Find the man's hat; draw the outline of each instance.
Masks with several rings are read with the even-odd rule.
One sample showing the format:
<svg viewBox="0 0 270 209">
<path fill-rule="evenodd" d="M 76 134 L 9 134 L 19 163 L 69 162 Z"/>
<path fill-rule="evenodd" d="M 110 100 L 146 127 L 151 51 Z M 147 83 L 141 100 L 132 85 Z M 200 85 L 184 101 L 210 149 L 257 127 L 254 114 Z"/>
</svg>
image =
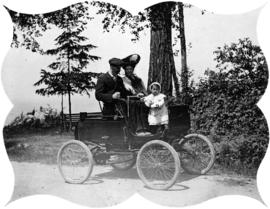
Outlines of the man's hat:
<svg viewBox="0 0 270 209">
<path fill-rule="evenodd" d="M 122 67 L 124 63 L 121 59 L 115 58 L 111 58 L 109 61 L 109 63 L 111 66 Z"/>
<path fill-rule="evenodd" d="M 127 66 L 131 66 L 134 67 L 139 63 L 140 59 L 140 55 L 136 54 L 131 54 L 133 55 L 130 55 L 127 57 L 121 60 L 124 62 L 123 67 Z"/>
</svg>

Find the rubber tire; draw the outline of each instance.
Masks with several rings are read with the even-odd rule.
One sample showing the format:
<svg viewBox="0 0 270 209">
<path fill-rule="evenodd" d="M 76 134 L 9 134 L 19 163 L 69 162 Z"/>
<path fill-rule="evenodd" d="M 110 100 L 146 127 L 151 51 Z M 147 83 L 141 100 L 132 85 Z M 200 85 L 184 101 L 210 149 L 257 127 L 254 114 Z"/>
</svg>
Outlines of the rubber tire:
<svg viewBox="0 0 270 209">
<path fill-rule="evenodd" d="M 167 190 L 174 185 L 179 175 L 180 171 L 180 162 L 178 153 L 177 153 L 171 145 L 163 141 L 159 140 L 154 140 L 147 142 L 139 151 L 137 157 L 137 171 L 140 178 L 144 183 L 146 186 L 152 189 L 157 190 Z M 142 153 L 146 147 L 150 146 L 154 144 L 158 144 L 166 147 L 171 153 L 172 154 L 175 161 L 175 173 L 173 177 L 168 184 L 167 184 L 163 186 L 156 186 L 158 187 L 151 185 L 148 181 L 144 176 L 141 170 L 140 165 L 140 160 Z"/>
<path fill-rule="evenodd" d="M 85 182 L 89 177 L 91 174 L 93 170 L 94 163 L 92 154 L 88 147 L 82 142 L 77 140 L 70 140 L 62 145 L 58 152 L 57 159 L 58 168 L 61 175 L 65 181 L 65 182 L 73 184 L 81 184 Z M 70 145 L 71 144 L 75 144 L 81 146 L 86 153 L 89 161 L 89 166 L 86 174 L 84 178 L 80 180 L 73 180 L 66 178 L 66 177 L 63 172 L 61 168 L 62 163 L 61 162 L 61 153 L 66 146 Z"/>
<path fill-rule="evenodd" d="M 210 161 L 205 169 L 200 172 L 194 171 L 196 170 L 191 170 L 190 168 L 185 166 L 185 163 L 182 162 L 180 157 L 180 159 L 182 168 L 188 173 L 190 174 L 197 175 L 203 175 L 207 173 L 212 167 L 215 161 L 215 157 L 216 155 L 214 147 L 212 143 L 206 136 L 199 134 L 187 134 L 179 143 L 180 147 L 181 146 L 191 138 L 193 137 L 197 137 L 206 142 L 209 148 L 211 153 L 211 157 Z"/>
</svg>

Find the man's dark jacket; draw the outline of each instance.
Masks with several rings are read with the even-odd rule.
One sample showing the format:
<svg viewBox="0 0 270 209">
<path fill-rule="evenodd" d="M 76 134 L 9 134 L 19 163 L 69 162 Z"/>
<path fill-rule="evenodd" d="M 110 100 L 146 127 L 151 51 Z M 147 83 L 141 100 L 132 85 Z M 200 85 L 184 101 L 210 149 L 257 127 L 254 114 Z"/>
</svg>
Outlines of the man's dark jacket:
<svg viewBox="0 0 270 209">
<path fill-rule="evenodd" d="M 118 76 L 117 75 L 115 81 L 109 73 L 105 73 L 100 76 L 97 81 L 95 95 L 97 100 L 103 102 L 103 114 L 106 115 L 114 115 L 115 113 L 115 104 L 116 100 L 113 99 L 112 96 L 115 92 L 120 92 L 120 97 L 122 98 L 126 98 L 126 97 L 131 94 L 125 89 L 122 78 Z"/>
</svg>

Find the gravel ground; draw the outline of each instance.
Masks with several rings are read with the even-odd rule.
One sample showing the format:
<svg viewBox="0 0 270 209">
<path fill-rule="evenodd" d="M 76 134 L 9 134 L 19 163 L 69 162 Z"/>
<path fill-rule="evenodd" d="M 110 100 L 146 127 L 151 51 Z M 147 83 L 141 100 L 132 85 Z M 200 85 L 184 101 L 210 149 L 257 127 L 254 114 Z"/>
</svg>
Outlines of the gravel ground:
<svg viewBox="0 0 270 209">
<path fill-rule="evenodd" d="M 127 171 L 115 171 L 109 166 L 95 166 L 91 177 L 83 184 L 77 185 L 65 183 L 59 173 L 57 165 L 49 165 L 37 163 L 16 162 L 12 160 L 12 163 L 16 176 L 14 192 L 11 201 L 27 196 L 37 194 L 47 194 L 54 195 L 79 204 L 94 207 L 102 207 L 116 205 L 126 200 L 137 192 L 147 199 L 159 204 L 169 206 L 183 206 L 196 204 L 201 202 L 221 195 L 234 194 L 245 195 L 257 199 L 261 201 L 257 188 L 255 179 L 234 175 L 215 175 L 193 176 L 182 172 L 175 185 L 167 191 L 157 191 L 146 188 L 138 176 L 135 167 Z"/>
</svg>

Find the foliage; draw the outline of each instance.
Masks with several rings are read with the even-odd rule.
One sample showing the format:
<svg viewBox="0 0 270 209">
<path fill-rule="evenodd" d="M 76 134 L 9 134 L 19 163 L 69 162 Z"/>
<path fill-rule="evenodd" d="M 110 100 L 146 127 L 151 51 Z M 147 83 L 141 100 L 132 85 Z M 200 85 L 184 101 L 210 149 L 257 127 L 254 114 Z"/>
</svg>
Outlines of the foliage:
<svg viewBox="0 0 270 209">
<path fill-rule="evenodd" d="M 139 12 L 139 14 L 135 16 L 134 16 L 125 10 L 115 5 L 108 3 L 96 1 L 92 1 L 91 5 L 98 8 L 97 14 L 100 15 L 104 15 L 104 17 L 102 21 L 103 25 L 103 28 L 104 32 L 108 32 L 112 29 L 118 28 L 122 33 L 124 33 L 128 31 L 130 32 L 132 36 L 131 41 L 135 41 L 139 40 L 140 31 L 141 32 L 145 29 L 150 27 L 148 20 L 147 14 L 144 12 Z"/>
<path fill-rule="evenodd" d="M 33 85 L 38 86 L 45 84 L 45 87 L 37 90 L 36 93 L 43 95 L 67 94 L 67 92 L 76 93 L 85 93 L 89 96 L 89 90 L 94 87 L 93 77 L 97 76 L 97 73 L 87 72 L 82 72 L 90 62 L 88 61 L 94 61 L 99 59 L 100 57 L 88 54 L 90 50 L 96 48 L 96 46 L 89 44 L 81 44 L 89 39 L 80 35 L 84 30 L 89 20 L 93 19 L 89 14 L 88 2 L 81 2 L 51 13 L 41 14 L 34 14 L 34 15 L 18 13 L 7 8 L 14 23 L 14 34 L 12 46 L 15 47 L 24 47 L 33 51 L 49 55 L 57 55 L 57 60 L 48 66 L 49 69 L 57 72 L 53 72 L 43 69 L 41 71 L 41 79 Z M 56 39 L 57 48 L 45 51 L 41 49 L 37 39 L 42 36 L 44 32 L 56 26 L 63 31 Z M 19 40 L 18 38 L 19 34 L 23 37 Z M 67 71 L 71 71 L 71 73 L 67 73 Z"/>
<path fill-rule="evenodd" d="M 13 134 L 19 133 L 23 133 L 25 131 L 33 130 L 37 131 L 39 129 L 47 129 L 54 128 L 60 126 L 61 122 L 61 120 L 60 113 L 54 108 L 49 105 L 46 106 L 48 107 L 40 107 L 39 110 L 35 109 L 33 109 L 33 111 L 26 113 L 22 113 L 11 121 L 8 125 L 4 127 L 4 138 L 5 138 Z"/>
<path fill-rule="evenodd" d="M 156 72 L 163 71 L 164 76 L 158 76 L 157 81 L 161 82 L 164 89 L 164 93 L 172 94 L 172 78 L 173 78 L 176 91 L 179 96 L 179 86 L 173 59 L 173 53 L 170 52 L 174 47 L 176 52 L 180 50 L 177 49 L 177 42 L 183 35 L 179 31 L 182 19 L 179 13 L 180 7 L 183 7 L 183 3 L 169 2 L 158 4 L 148 8 L 144 11 L 135 16 L 133 16 L 125 10 L 112 4 L 97 1 L 92 3 L 84 2 L 72 5 L 61 10 L 46 14 L 34 15 L 20 14 L 8 9 L 14 23 L 14 34 L 12 46 L 15 47 L 24 47 L 33 51 L 34 52 L 45 53 L 40 47 L 38 38 L 43 36 L 44 32 L 56 26 L 61 29 L 71 27 L 78 27 L 78 22 L 80 26 L 79 30 L 83 31 L 87 24 L 87 21 L 92 19 L 89 14 L 89 4 L 98 8 L 97 14 L 105 15 L 102 21 L 104 31 L 109 31 L 113 28 L 117 28 L 124 33 L 124 32 L 129 31 L 131 35 L 131 40 L 135 41 L 139 40 L 141 33 L 145 31 L 145 29 L 150 29 L 154 31 L 162 30 L 168 35 L 163 38 L 168 40 L 160 42 L 168 44 L 160 51 L 170 51 L 168 57 L 157 66 L 164 66 L 164 68 L 159 67 L 156 69 L 155 65 L 150 65 L 149 72 Z M 176 30 L 174 41 L 172 44 L 171 37 L 171 30 Z M 150 63 L 156 63 L 158 59 L 150 57 Z M 157 54 L 161 53 L 151 46 L 151 55 L 154 50 Z M 164 19 L 162 14 L 169 14 L 169 18 Z M 165 29 L 162 25 L 168 25 L 170 30 Z M 152 82 L 153 78 L 148 80 L 148 84 Z M 149 73 L 149 78 L 153 77 L 151 73 Z M 184 5 L 186 7 L 190 7 L 190 5 Z M 181 77 L 186 79 L 186 75 Z M 184 46 L 181 42 L 181 48 Z M 22 39 L 18 37 L 22 35 Z M 188 82 L 182 82 L 186 84 Z"/>
<path fill-rule="evenodd" d="M 99 74 L 90 72 L 84 71 L 91 60 L 92 61 L 100 59 L 100 57 L 90 54 L 89 51 L 97 47 L 88 43 L 87 44 L 83 43 L 89 39 L 81 35 L 87 23 L 87 20 L 82 20 L 77 16 L 76 11 L 79 9 L 75 9 L 71 6 L 71 10 L 65 11 L 65 13 L 60 12 L 61 21 L 59 23 L 59 28 L 64 31 L 55 39 L 56 43 L 56 48 L 45 51 L 47 55 L 56 55 L 56 61 L 52 63 L 47 67 L 55 72 L 52 73 L 43 69 L 41 71 L 41 79 L 34 84 L 35 86 L 46 85 L 43 88 L 36 90 L 36 94 L 49 95 L 59 94 L 68 96 L 69 114 L 71 115 L 71 94 L 78 93 L 82 94 L 85 93 L 90 96 L 89 90 L 94 88 L 93 78 Z M 63 110 L 63 102 L 61 102 L 62 108 Z M 70 125 L 71 123 L 71 117 L 70 118 Z"/>
<path fill-rule="evenodd" d="M 138 15 L 134 15 L 134 16 L 124 9 L 112 4 L 98 1 L 94 1 L 89 4 L 98 8 L 97 14 L 104 15 L 103 22 L 102 20 L 104 32 L 108 32 L 112 29 L 118 28 L 121 32 L 125 33 L 126 32 L 130 32 L 132 41 L 137 41 L 140 39 L 140 35 L 146 30 L 152 28 L 158 28 L 160 25 L 156 25 L 154 20 L 160 18 L 160 15 L 154 10 L 160 10 L 161 13 L 163 9 L 167 11 L 167 7 L 171 11 L 171 15 L 172 27 L 174 30 L 179 31 L 180 26 L 179 25 L 179 3 L 175 2 L 165 2 L 158 4 L 152 6 L 147 8 L 143 12 L 139 12 Z M 191 6 L 190 4 L 186 4 L 180 3 L 186 8 L 190 8 Z M 179 34 L 175 36 L 178 40 L 181 34 Z M 177 41 L 173 44 L 176 45 Z"/>
<path fill-rule="evenodd" d="M 37 86 L 44 84 L 46 86 L 35 91 L 37 94 L 46 95 L 53 95 L 57 94 L 60 95 L 64 95 L 70 93 L 78 93 L 82 94 L 85 93 L 89 96 L 90 95 L 89 90 L 93 89 L 95 85 L 93 78 L 98 76 L 98 73 L 88 72 L 82 70 L 85 70 L 90 61 L 94 61 L 100 59 L 100 57 L 94 55 L 90 55 L 89 52 L 92 49 L 96 48 L 96 46 L 89 44 L 82 44 L 81 42 L 88 40 L 86 37 L 80 35 L 81 32 L 79 28 L 73 31 L 68 30 L 64 32 L 55 39 L 57 48 L 48 50 L 46 54 L 52 55 L 56 55 L 56 61 L 50 64 L 48 67 L 52 72 L 41 69 L 41 79 L 33 85 Z"/>
<path fill-rule="evenodd" d="M 228 163 L 237 165 L 239 163 L 249 168 L 258 168 L 260 162 L 266 150 L 268 142 L 268 130 L 267 123 L 263 114 L 256 105 L 266 89 L 268 78 L 268 70 L 265 58 L 259 47 L 253 44 L 247 37 L 236 42 L 218 49 L 214 52 L 217 63 L 217 71 L 209 70 L 205 72 L 206 78 L 200 80 L 197 86 L 193 86 L 192 92 L 193 96 L 192 111 L 192 128 L 206 135 L 211 135 L 218 148 L 219 153 L 217 161 L 221 163 Z"/>
<path fill-rule="evenodd" d="M 109 32 L 112 28 L 117 28 L 123 33 L 129 30 L 132 35 L 132 40 L 134 41 L 138 40 L 142 32 L 151 27 L 151 23 L 150 18 L 155 18 L 151 12 L 154 7 L 150 7 L 134 16 L 124 9 L 112 4 L 98 1 L 91 1 L 93 2 L 84 1 L 53 12 L 42 14 L 25 14 L 16 12 L 6 7 L 14 24 L 14 34 L 12 46 L 15 47 L 25 47 L 28 49 L 38 50 L 39 45 L 36 39 L 42 36 L 44 32 L 54 27 L 63 28 L 71 25 L 75 22 L 82 21 L 81 29 L 86 26 L 87 21 L 94 18 L 89 14 L 89 6 L 93 6 L 98 8 L 97 14 L 104 15 L 102 22 L 104 31 Z M 175 30 L 179 30 L 178 22 L 179 22 L 178 6 L 176 2 L 170 2 L 166 3 L 162 3 L 164 7 L 171 7 L 173 27 Z M 190 4 L 184 4 L 184 8 L 191 8 Z M 24 36 L 24 38 L 19 40 L 19 36 Z M 66 20 L 73 20 L 70 22 Z M 179 38 L 180 34 L 176 36 Z M 33 46 L 37 43 L 36 47 Z M 202 13 L 205 13 L 204 9 Z"/>
<path fill-rule="evenodd" d="M 60 95 L 64 94 L 63 95 L 67 94 L 68 90 L 67 91 L 68 86 L 67 79 L 67 73 L 63 72 L 48 72 L 43 69 L 41 71 L 41 79 L 33 85 L 38 86 L 43 84 L 47 87 L 36 89 L 36 93 L 43 96 Z M 93 77 L 97 77 L 98 75 L 97 73 L 87 72 L 75 73 L 77 72 L 71 72 L 70 75 L 70 81 L 72 84 L 71 89 L 71 93 L 77 93 L 81 94 L 86 93 L 89 97 L 90 93 L 89 90 L 93 89 L 95 86 L 95 82 L 93 81 Z"/>
<path fill-rule="evenodd" d="M 160 82 L 162 87 L 162 92 L 169 95 L 172 95 L 173 86 L 172 81 L 174 81 L 174 86 L 176 94 L 179 98 L 180 87 L 175 67 L 174 59 L 173 55 L 178 55 L 179 51 L 178 47 L 181 48 L 182 68 L 181 83 L 183 92 L 186 94 L 188 81 L 186 61 L 186 52 L 184 28 L 184 22 L 183 7 L 188 8 L 192 6 L 178 2 L 165 2 L 157 4 L 145 9 L 143 12 L 139 12 L 137 16 L 133 16 L 125 10 L 112 4 L 97 1 L 90 4 L 98 8 L 97 14 L 104 15 L 103 22 L 102 20 L 104 32 L 108 32 L 116 27 L 123 33 L 127 32 L 131 34 L 131 40 L 135 42 L 139 40 L 143 32 L 150 31 L 150 55 L 148 79 L 148 85 L 154 81 Z"/>
<path fill-rule="evenodd" d="M 85 26 L 87 21 L 93 18 L 89 15 L 88 6 L 88 2 L 81 2 L 62 9 L 57 11 L 43 14 L 26 14 L 20 13 L 13 11 L 6 7 L 11 17 L 14 24 L 14 32 L 13 41 L 11 46 L 16 48 L 23 47 L 32 51 L 35 52 L 43 53 L 43 51 L 40 47 L 38 40 L 39 37 L 43 36 L 44 32 L 53 28 L 53 27 L 64 28 L 68 25 L 69 26 L 73 27 L 73 24 L 80 22 L 80 29 L 83 30 Z"/>
<path fill-rule="evenodd" d="M 222 137 L 221 141 L 214 144 L 217 150 L 217 158 L 216 162 L 226 168 L 234 169 L 238 172 L 252 170 L 250 171 L 256 170 L 259 166 L 266 152 L 268 144 L 268 137 L 260 137 L 256 134 L 250 135 L 245 136 L 241 135 L 237 137 L 238 136 L 232 136 L 232 138 L 226 137 Z"/>
</svg>

